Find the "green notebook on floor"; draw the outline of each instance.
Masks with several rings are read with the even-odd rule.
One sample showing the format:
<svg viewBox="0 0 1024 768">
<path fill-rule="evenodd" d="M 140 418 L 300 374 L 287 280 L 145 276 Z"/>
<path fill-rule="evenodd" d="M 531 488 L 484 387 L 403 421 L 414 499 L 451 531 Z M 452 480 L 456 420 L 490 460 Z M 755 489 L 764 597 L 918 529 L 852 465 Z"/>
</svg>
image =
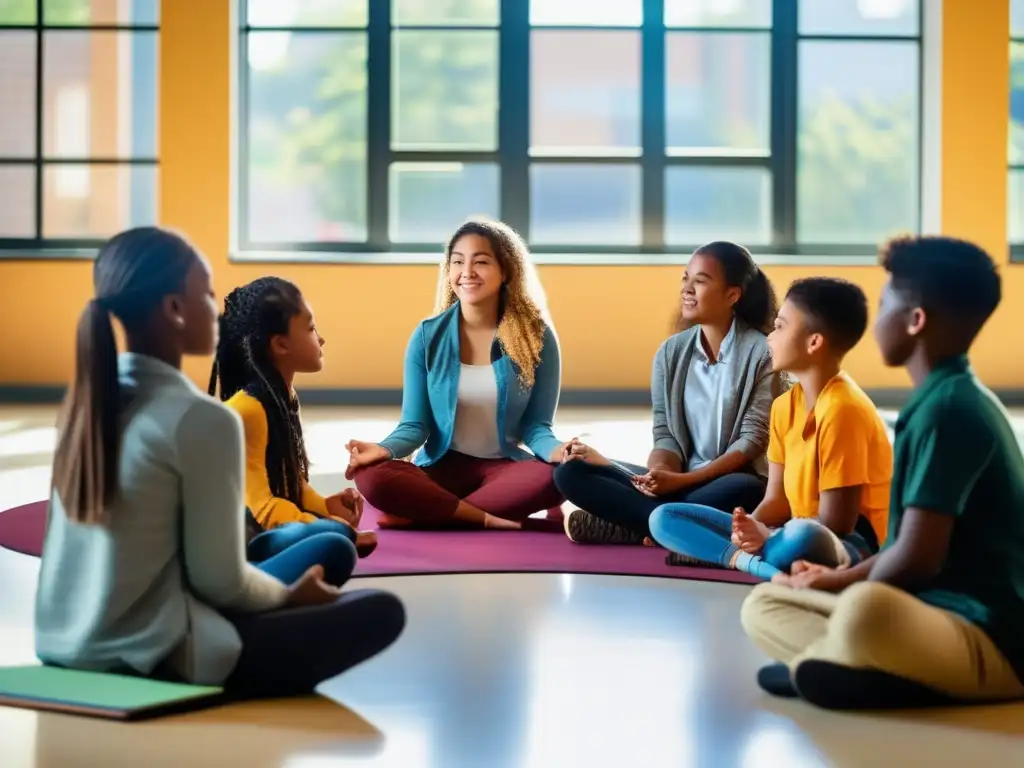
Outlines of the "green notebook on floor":
<svg viewBox="0 0 1024 768">
<path fill-rule="evenodd" d="M 120 720 L 138 720 L 203 708 L 224 702 L 223 688 L 165 682 L 139 677 L 74 670 L 45 666 L 0 667 L 0 706 L 10 706 Z"/>
</svg>

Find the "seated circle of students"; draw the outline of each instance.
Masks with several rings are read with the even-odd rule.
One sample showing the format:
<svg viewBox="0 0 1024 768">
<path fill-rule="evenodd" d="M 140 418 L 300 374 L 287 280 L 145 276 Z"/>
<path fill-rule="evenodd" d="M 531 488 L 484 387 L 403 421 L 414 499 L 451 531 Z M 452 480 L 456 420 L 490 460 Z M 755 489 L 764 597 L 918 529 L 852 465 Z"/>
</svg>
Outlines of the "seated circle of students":
<svg viewBox="0 0 1024 768">
<path fill-rule="evenodd" d="M 771 407 L 768 487 L 763 500 L 755 509 L 739 506 L 731 514 L 696 503 L 668 503 L 656 509 L 651 518 L 652 538 L 664 547 L 693 559 L 743 571 L 766 580 L 789 569 L 799 559 L 836 567 L 853 565 L 876 552 L 885 537 L 893 454 L 884 423 L 872 401 L 842 369 L 844 357 L 862 338 L 868 323 L 867 301 L 862 290 L 848 281 L 826 278 L 811 278 L 795 282 L 789 289 L 768 340 L 775 370 L 788 372 L 797 383 L 773 402 Z"/>
<path fill-rule="evenodd" d="M 974 375 L 967 356 L 976 337 L 1001 301 L 1001 280 L 991 257 L 976 244 L 935 236 L 893 239 L 881 251 L 887 276 L 873 332 L 886 365 L 906 368 L 915 389 L 897 418 L 888 538 L 881 552 L 853 567 L 835 569 L 803 562 L 751 592 L 741 609 L 744 628 L 756 645 L 779 663 L 761 669 L 758 684 L 773 694 L 800 697 L 818 706 L 839 709 L 910 707 L 1024 698 L 1024 458 L 1005 407 Z"/>
<path fill-rule="evenodd" d="M 561 368 L 558 340 L 544 307 L 544 298 L 525 244 L 512 229 L 500 222 L 479 219 L 466 222 L 454 233 L 445 251 L 439 282 L 436 315 L 420 323 L 412 334 L 405 355 L 401 420 L 392 433 L 379 443 L 351 441 L 348 473 L 369 503 L 380 512 L 380 527 L 455 527 L 519 529 L 530 515 L 559 506 L 564 500 L 553 482 L 553 466 L 564 458 L 566 444 L 553 435 L 552 424 L 560 392 Z M 420 449 L 413 462 L 401 461 Z"/>
<path fill-rule="evenodd" d="M 289 585 L 247 563 L 244 556 L 243 437 L 239 415 L 198 389 L 181 371 L 183 355 L 212 355 L 216 345 L 217 309 L 208 262 L 180 235 L 147 226 L 119 233 L 102 246 L 94 263 L 95 296 L 86 305 L 77 327 L 75 374 L 61 413 L 35 611 L 36 652 L 44 664 L 94 671 L 149 676 L 197 684 L 222 685 L 235 696 L 300 694 L 391 646 L 405 626 L 404 606 L 393 594 L 374 590 L 342 592 L 323 581 L 323 569 L 317 564 Z M 120 320 L 129 350 L 119 356 L 111 316 Z"/>
<path fill-rule="evenodd" d="M 649 535 L 649 515 L 664 501 L 690 501 L 723 510 L 757 505 L 764 496 L 769 413 L 774 396 L 785 387 L 783 378 L 774 374 L 766 338 L 777 310 L 774 290 L 745 247 L 729 242 L 711 242 L 694 251 L 683 276 L 679 313 L 682 329 L 663 343 L 654 358 L 651 389 L 653 408 L 653 448 L 644 467 L 606 458 L 593 447 L 575 440 L 569 447 L 569 459 L 555 471 L 555 482 L 569 501 L 580 508 L 565 516 L 565 531 L 571 540 L 582 543 L 639 544 Z"/>
<path fill-rule="evenodd" d="M 317 331 L 312 311 L 296 285 L 277 277 L 263 277 L 231 291 L 225 300 L 209 391 L 214 396 L 219 381 L 221 399 L 241 416 L 245 438 L 247 523 L 250 537 L 247 547 L 248 559 L 287 583 L 295 579 L 314 563 L 323 565 L 327 582 L 340 587 L 352 575 L 358 554 L 366 555 L 377 545 L 375 532 L 355 533 L 362 513 L 362 496 L 353 488 L 325 498 L 313 489 L 308 480 L 309 462 L 304 443 L 298 398 L 292 386 L 296 373 L 316 373 L 322 369 L 324 340 Z"/>
</svg>

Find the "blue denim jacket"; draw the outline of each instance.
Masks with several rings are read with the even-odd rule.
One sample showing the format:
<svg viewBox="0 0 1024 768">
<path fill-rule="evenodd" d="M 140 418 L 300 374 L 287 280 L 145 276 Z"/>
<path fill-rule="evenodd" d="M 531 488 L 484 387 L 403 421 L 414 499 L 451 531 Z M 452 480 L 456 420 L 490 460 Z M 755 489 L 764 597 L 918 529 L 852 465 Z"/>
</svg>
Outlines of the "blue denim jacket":
<svg viewBox="0 0 1024 768">
<path fill-rule="evenodd" d="M 410 338 L 405 355 L 401 420 L 393 432 L 380 444 L 389 450 L 395 458 L 404 458 L 423 445 L 414 462 L 420 466 L 428 466 L 436 462 L 449 450 L 454 430 L 460 372 L 460 306 L 457 301 L 451 308 L 420 323 Z M 560 443 L 551 429 L 560 393 L 561 363 L 557 339 L 551 328 L 545 328 L 541 358 L 532 388 L 526 390 L 519 380 L 517 367 L 502 351 L 496 340 L 492 349 L 492 364 L 495 371 L 498 390 L 497 426 L 503 455 L 516 460 L 532 459 L 531 454 L 521 448 L 522 443 L 538 458 L 545 462 Z"/>
</svg>

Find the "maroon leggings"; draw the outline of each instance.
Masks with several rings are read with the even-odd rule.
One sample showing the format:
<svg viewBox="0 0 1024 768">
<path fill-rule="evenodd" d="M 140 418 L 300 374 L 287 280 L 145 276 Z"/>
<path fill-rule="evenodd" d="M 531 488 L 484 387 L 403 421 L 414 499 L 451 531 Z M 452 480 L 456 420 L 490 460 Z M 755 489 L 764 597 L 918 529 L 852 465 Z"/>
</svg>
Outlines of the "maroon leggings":
<svg viewBox="0 0 1024 768">
<path fill-rule="evenodd" d="M 537 512 L 560 506 L 565 500 L 553 481 L 554 466 L 538 460 L 480 459 L 449 450 L 436 464 L 422 468 L 408 461 L 391 460 L 357 470 L 354 477 L 357 488 L 369 504 L 384 513 L 422 525 L 444 525 L 451 520 L 461 500 L 496 517 L 520 522 Z"/>
</svg>

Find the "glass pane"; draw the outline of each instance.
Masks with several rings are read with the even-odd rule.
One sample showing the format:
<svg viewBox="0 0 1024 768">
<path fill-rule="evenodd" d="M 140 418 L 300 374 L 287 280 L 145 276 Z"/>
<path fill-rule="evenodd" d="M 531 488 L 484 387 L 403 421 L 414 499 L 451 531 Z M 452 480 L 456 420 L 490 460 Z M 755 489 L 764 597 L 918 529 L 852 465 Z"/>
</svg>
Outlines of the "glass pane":
<svg viewBox="0 0 1024 768">
<path fill-rule="evenodd" d="M 1010 45 L 1010 95 L 1009 112 L 1010 116 L 1009 139 L 1009 162 L 1015 164 L 1024 164 L 1024 43 L 1015 43 Z"/>
<path fill-rule="evenodd" d="M 771 174 L 766 168 L 672 167 L 666 170 L 665 195 L 666 242 L 672 245 L 696 246 L 709 241 L 726 239 L 752 245 L 768 244 L 771 240 L 772 230 L 771 201 L 772 197 Z"/>
<path fill-rule="evenodd" d="M 498 79 L 498 33 L 490 31 L 399 31 L 392 33 L 393 55 L 392 82 L 392 148 L 396 150 L 495 150 L 497 145 Z"/>
<path fill-rule="evenodd" d="M 631 31 L 550 31 L 533 31 L 531 45 L 531 153 L 598 154 L 605 152 L 640 154 L 641 66 L 640 33 Z"/>
<path fill-rule="evenodd" d="M 9 165 L 0 167 L 0 238 L 35 238 L 35 214 L 36 170 L 34 166 L 24 166 Z"/>
<path fill-rule="evenodd" d="M 155 166 L 141 165 L 75 165 L 45 165 L 43 180 L 43 236 L 47 238 L 106 238 L 124 229 L 157 223 L 157 170 Z"/>
<path fill-rule="evenodd" d="M 643 0 L 530 0 L 530 24 L 537 26 L 554 26 L 563 25 L 586 26 L 641 26 L 643 22 Z"/>
<path fill-rule="evenodd" d="M 18 24 L 36 24 L 36 0 L 0 0 L 0 24 L 7 24 L 11 25 Z"/>
<path fill-rule="evenodd" d="M 159 23 L 160 0 L 132 0 L 128 2 L 113 0 L 44 0 L 43 7 L 44 24 L 55 25 L 154 25 Z"/>
<path fill-rule="evenodd" d="M 641 238 L 641 174 L 639 166 L 618 164 L 589 165 L 583 164 L 535 164 L 530 167 L 531 193 L 530 240 L 531 244 L 568 245 L 639 245 Z"/>
<path fill-rule="evenodd" d="M 254 241 L 360 241 L 366 238 L 366 35 L 360 32 L 312 34 L 269 32 L 249 34 L 248 190 L 248 237 Z"/>
<path fill-rule="evenodd" d="M 843 42 L 803 42 L 799 54 L 798 201 L 798 240 L 813 243 L 874 243 L 899 231 L 919 230 L 919 46 L 913 43 Z"/>
<path fill-rule="evenodd" d="M 327 27 L 365 27 L 368 22 L 368 3 L 372 0 L 248 0 L 246 21 L 250 27 L 290 27 L 294 28 Z"/>
<path fill-rule="evenodd" d="M 1011 0 L 1010 13 L 1010 18 L 1011 36 L 1016 37 L 1024 37 L 1024 0 Z"/>
<path fill-rule="evenodd" d="M 497 26 L 499 22 L 499 0 L 392 0 L 392 24 L 396 26 L 400 25 L 419 26 Z"/>
<path fill-rule="evenodd" d="M 685 27 L 747 27 L 766 28 L 772 26 L 772 0 L 714 0 L 665 0 L 664 17 L 666 26 Z"/>
<path fill-rule="evenodd" d="M 1010 242 L 1016 244 L 1024 244 L 1024 171 L 1010 171 L 1008 189 L 1008 237 Z"/>
<path fill-rule="evenodd" d="M 61 31 L 44 33 L 43 83 L 44 93 L 43 127 L 44 131 L 44 155 L 57 158 L 154 158 L 157 154 L 157 97 L 158 77 L 157 32 L 110 32 Z"/>
<path fill-rule="evenodd" d="M 799 32 L 806 35 L 887 36 L 906 36 L 919 34 L 919 0 L 810 0 L 799 0 Z"/>
<path fill-rule="evenodd" d="M 771 40 L 769 34 L 710 34 L 676 32 L 666 35 L 666 141 L 669 150 L 715 149 L 726 155 L 731 150 L 768 154 L 770 145 L 770 68 Z"/>
<path fill-rule="evenodd" d="M 35 97 L 36 81 L 36 33 L 29 31 L 0 31 L 0 102 L 2 113 L 0 120 L 0 157 L 33 157 L 35 153 L 36 137 Z"/>
<path fill-rule="evenodd" d="M 500 179 L 498 166 L 493 164 L 431 163 L 395 163 L 389 168 L 390 196 L 390 214 L 389 237 L 394 242 L 423 243 L 442 243 L 468 217 L 478 214 L 497 219 L 500 215 Z"/>
</svg>

